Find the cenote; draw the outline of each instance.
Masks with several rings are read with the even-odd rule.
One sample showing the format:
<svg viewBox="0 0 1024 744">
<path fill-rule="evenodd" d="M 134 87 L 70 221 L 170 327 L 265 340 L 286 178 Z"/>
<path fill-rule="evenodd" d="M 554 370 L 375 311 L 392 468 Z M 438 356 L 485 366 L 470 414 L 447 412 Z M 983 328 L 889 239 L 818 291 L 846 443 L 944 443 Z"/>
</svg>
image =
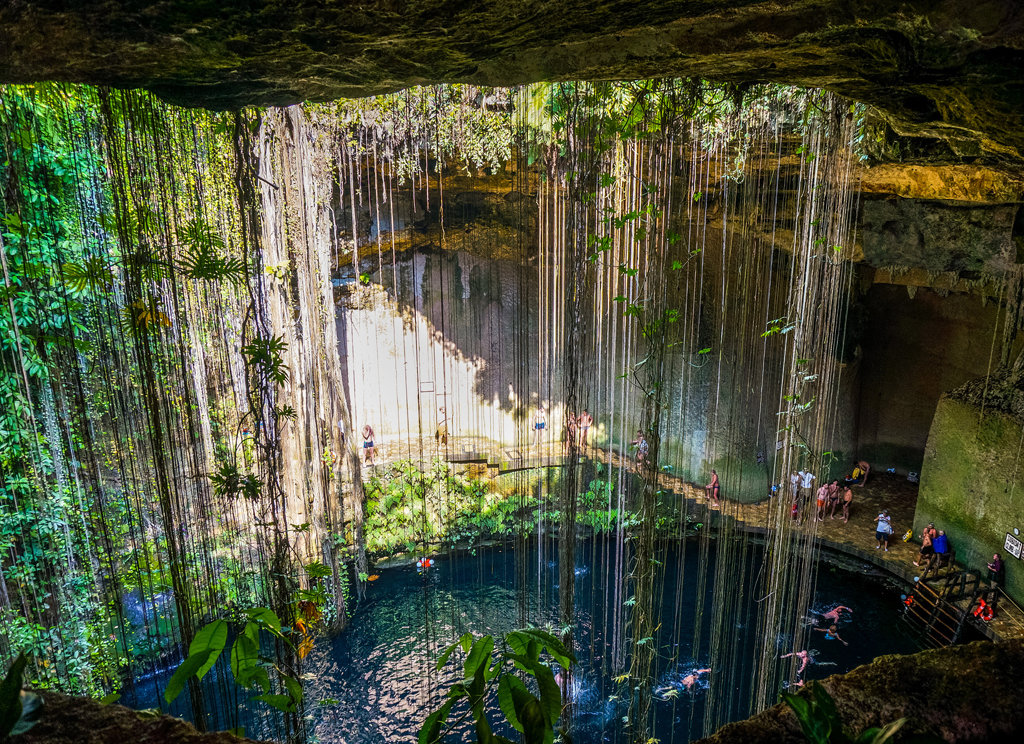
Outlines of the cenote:
<svg viewBox="0 0 1024 744">
<path fill-rule="evenodd" d="M 900 662 L 890 659 L 849 674 L 880 655 L 915 652 L 898 613 L 951 656 L 968 622 L 996 633 L 1021 589 L 1019 521 L 1021 342 L 1024 312 L 1020 175 L 988 172 L 985 157 L 1014 158 L 1007 125 L 971 144 L 962 125 L 926 119 L 969 108 L 959 90 L 943 101 L 873 81 L 875 101 L 898 97 L 920 132 L 953 137 L 942 146 L 899 138 L 897 119 L 835 90 L 738 80 L 731 70 L 717 81 L 693 77 L 397 87 L 402 75 L 375 85 L 376 96 L 219 110 L 179 107 L 146 90 L 61 83 L 0 86 L 0 657 L 13 674 L 5 694 L 20 701 L 16 676 L 34 689 L 173 713 L 195 724 L 288 744 L 458 741 L 552 743 L 562 726 L 580 743 L 651 744 L 693 741 L 746 717 L 791 721 L 783 690 L 807 698 Z M 963 42 L 962 65 L 982 57 L 984 31 L 956 28 L 916 51 L 923 66 L 944 43 Z M 850 737 L 891 722 L 885 685 L 871 692 L 884 699 L 846 722 Z M 316 1 L 296 39 L 327 48 L 309 30 L 347 4 Z M 259 64 L 269 103 L 296 100 L 289 83 Z M 941 730 L 913 708 L 916 690 L 892 716 L 917 716 L 904 733 Z M 864 46 L 888 50 L 892 33 L 860 25 Z M 517 25 L 558 5 L 511 3 Z M 902 604 L 898 595 L 928 586 L 939 599 Z M 791 72 L 764 55 L 756 67 L 774 80 Z M 915 41 L 934 27 L 898 13 Z M 600 13 L 639 19 L 645 13 L 615 2 Z M 902 47 L 879 53 L 885 66 L 915 57 Z M 174 44 L 201 38 L 206 24 L 187 25 Z M 478 74 L 462 55 L 449 81 Z M 289 3 L 270 3 L 264 20 L 291 15 Z M 838 571 L 821 552 L 870 569 Z M 309 80 L 337 74 L 325 55 Z M 401 56 L 384 42 L 364 59 Z M 243 75 L 237 61 L 220 60 L 221 75 Z M 690 27 L 674 20 L 674 50 Z M 161 91 L 187 99 L 184 87 L 166 82 Z M 1004 102 L 981 98 L 978 109 L 1000 111 Z M 907 163 L 925 152 L 938 170 Z M 933 634 L 940 610 L 955 618 Z M 801 65 L 822 50 L 800 47 Z M 969 170 L 947 162 L 967 152 Z"/>
<path fill-rule="evenodd" d="M 434 666 L 442 650 L 466 631 L 499 635 L 525 624 L 554 628 L 559 624 L 557 552 L 549 544 L 540 550 L 531 544 L 525 562 L 518 562 L 513 547 L 488 547 L 436 556 L 434 565 L 424 572 L 412 564 L 380 569 L 344 632 L 320 642 L 305 666 L 310 707 L 309 732 L 325 744 L 363 744 L 414 741 L 424 719 L 458 677 L 453 666 L 438 672 Z M 759 586 L 763 583 L 764 545 L 752 541 L 739 546 L 748 581 L 733 589 L 744 597 L 726 619 L 718 616 L 713 588 L 719 543 L 713 538 L 703 559 L 699 538 L 658 543 L 660 561 L 657 614 L 661 622 L 651 641 L 658 651 L 654 674 L 655 703 L 652 735 L 668 742 L 687 742 L 727 722 L 749 716 Z M 609 577 L 615 563 L 615 546 L 612 540 L 591 539 L 580 544 L 575 573 L 575 640 L 579 664 L 570 686 L 573 737 L 578 742 L 629 742 L 628 709 L 629 685 L 614 681 L 627 666 L 626 628 L 616 628 L 615 602 L 629 603 L 629 597 L 615 597 Z M 801 627 L 827 627 L 821 614 L 841 604 L 853 610 L 839 621 L 840 636 L 849 646 L 810 630 L 805 646 L 811 658 L 805 673 L 794 678 L 812 680 L 847 671 L 882 654 L 912 653 L 919 648 L 900 620 L 900 596 L 877 580 L 821 564 L 813 598 Z M 159 707 L 158 695 L 168 675 L 139 683 L 132 704 L 139 707 Z M 720 622 L 724 636 L 716 659 L 710 631 Z M 793 637 L 782 635 L 773 644 L 781 656 L 792 648 Z M 688 690 L 681 680 L 703 668 L 711 668 Z M 251 705 L 240 721 L 258 728 Z M 190 716 L 184 701 L 171 710 Z M 219 694 L 216 680 L 208 687 L 215 698 Z M 216 727 L 235 725 L 231 719 L 223 719 Z"/>
</svg>

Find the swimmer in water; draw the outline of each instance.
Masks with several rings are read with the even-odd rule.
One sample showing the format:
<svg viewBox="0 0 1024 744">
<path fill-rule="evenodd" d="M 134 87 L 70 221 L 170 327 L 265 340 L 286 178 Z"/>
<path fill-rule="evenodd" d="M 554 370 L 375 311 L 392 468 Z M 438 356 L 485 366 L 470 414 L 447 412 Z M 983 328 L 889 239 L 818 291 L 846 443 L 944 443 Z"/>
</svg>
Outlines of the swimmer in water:
<svg viewBox="0 0 1024 744">
<path fill-rule="evenodd" d="M 687 690 L 691 690 L 698 681 L 699 677 L 702 673 L 707 673 L 712 672 L 710 668 L 697 669 L 692 673 L 687 675 L 682 678 L 681 683 Z"/>
<path fill-rule="evenodd" d="M 819 628 L 812 628 L 812 630 L 825 633 L 825 640 L 838 640 L 846 646 L 849 644 L 838 635 L 838 630 L 837 625 L 833 622 L 827 629 Z"/>
<path fill-rule="evenodd" d="M 842 605 L 838 605 L 827 612 L 821 614 L 821 617 L 832 622 L 839 622 L 842 612 L 849 612 L 852 616 L 852 609 Z"/>
<path fill-rule="evenodd" d="M 800 659 L 801 665 L 797 671 L 797 675 L 802 674 L 810 661 L 810 654 L 806 649 L 801 651 L 788 653 L 779 657 L 783 659 L 796 656 L 796 658 Z"/>
</svg>

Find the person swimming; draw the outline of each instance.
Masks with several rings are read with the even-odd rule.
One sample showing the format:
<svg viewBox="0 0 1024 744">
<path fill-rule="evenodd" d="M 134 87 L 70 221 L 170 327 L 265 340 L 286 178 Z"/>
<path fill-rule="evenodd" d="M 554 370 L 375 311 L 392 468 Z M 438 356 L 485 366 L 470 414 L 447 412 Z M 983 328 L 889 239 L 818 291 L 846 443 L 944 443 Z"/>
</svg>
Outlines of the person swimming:
<svg viewBox="0 0 1024 744">
<path fill-rule="evenodd" d="M 842 612 L 847 612 L 852 615 L 852 609 L 842 605 L 838 605 L 824 613 L 820 613 L 822 618 L 836 622 L 840 620 Z"/>
<path fill-rule="evenodd" d="M 681 691 L 693 692 L 695 687 L 699 686 L 700 675 L 711 672 L 711 668 L 702 668 L 688 672 L 676 681 L 672 681 L 656 689 L 655 693 L 661 700 L 665 701 L 677 698 Z"/>
<path fill-rule="evenodd" d="M 810 663 L 811 659 L 810 653 L 806 650 L 800 650 L 802 651 L 793 652 L 782 655 L 779 658 L 783 659 L 793 657 L 800 659 L 801 664 L 797 672 L 798 675 L 803 673 L 809 663 Z"/>
<path fill-rule="evenodd" d="M 838 640 L 845 645 L 850 645 L 838 635 L 838 626 L 833 622 L 828 628 L 812 628 L 812 630 L 819 632 L 824 632 L 826 640 Z"/>
<path fill-rule="evenodd" d="M 711 672 L 710 668 L 697 669 L 692 673 L 687 675 L 682 678 L 681 683 L 688 690 L 692 690 L 693 686 L 697 683 L 700 675 L 702 674 Z"/>
</svg>

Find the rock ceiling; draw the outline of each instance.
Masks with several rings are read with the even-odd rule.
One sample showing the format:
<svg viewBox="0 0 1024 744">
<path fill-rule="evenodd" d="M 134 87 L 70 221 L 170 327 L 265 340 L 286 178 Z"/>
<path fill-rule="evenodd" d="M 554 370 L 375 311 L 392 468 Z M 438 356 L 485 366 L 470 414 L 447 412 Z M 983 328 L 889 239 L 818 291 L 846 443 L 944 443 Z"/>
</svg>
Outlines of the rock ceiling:
<svg viewBox="0 0 1024 744">
<path fill-rule="evenodd" d="M 723 82 L 775 82 L 827 88 L 875 106 L 898 134 L 943 140 L 955 160 L 1020 166 L 1024 160 L 1024 10 L 1016 0 L 963 0 L 895 2 L 888 0 L 794 0 L 790 2 L 643 0 L 196 0 L 185 2 L 122 0 L 5 0 L 0 6 L 0 82 L 58 80 L 148 88 L 174 103 L 220 108 L 375 94 L 415 84 L 458 81 L 497 85 L 560 79 L 622 79 L 658 76 L 699 76 Z"/>
</svg>

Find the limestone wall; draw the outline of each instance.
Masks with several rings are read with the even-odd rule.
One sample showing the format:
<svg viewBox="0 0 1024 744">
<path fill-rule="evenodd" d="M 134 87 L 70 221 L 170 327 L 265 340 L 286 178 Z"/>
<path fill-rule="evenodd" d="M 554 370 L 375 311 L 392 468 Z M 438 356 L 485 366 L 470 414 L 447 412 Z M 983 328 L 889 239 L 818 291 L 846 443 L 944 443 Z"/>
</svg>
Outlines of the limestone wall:
<svg viewBox="0 0 1024 744">
<path fill-rule="evenodd" d="M 1016 527 L 1024 532 L 1024 464 L 1021 459 L 1024 430 L 1018 421 L 1004 414 L 989 411 L 983 412 L 976 406 L 944 395 L 938 403 L 925 450 L 921 484 L 914 523 L 916 534 L 929 522 L 946 531 L 956 551 L 957 560 L 967 567 L 983 569 L 994 552 L 1002 552 L 1005 535 Z M 1007 593 L 1019 602 L 1024 601 L 1024 564 L 1004 552 Z"/>
<path fill-rule="evenodd" d="M 929 289 L 875 284 L 862 299 L 863 328 L 858 338 L 862 352 L 859 358 L 859 401 L 857 417 L 858 455 L 870 461 L 876 470 L 895 467 L 898 472 L 921 471 L 922 456 L 936 404 L 943 393 L 987 372 L 997 312 L 996 302 L 984 303 L 978 295 L 952 294 L 944 297 Z"/>
</svg>

